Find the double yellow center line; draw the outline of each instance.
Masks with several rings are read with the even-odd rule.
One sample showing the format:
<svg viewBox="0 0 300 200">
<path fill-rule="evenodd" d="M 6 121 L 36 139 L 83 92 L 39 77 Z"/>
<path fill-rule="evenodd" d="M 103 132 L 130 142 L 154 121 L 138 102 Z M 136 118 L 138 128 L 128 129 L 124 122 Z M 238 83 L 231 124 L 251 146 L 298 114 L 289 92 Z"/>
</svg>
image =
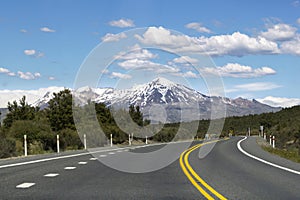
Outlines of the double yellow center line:
<svg viewBox="0 0 300 200">
<path fill-rule="evenodd" d="M 217 142 L 219 140 L 215 140 L 215 141 L 208 142 L 196 145 L 186 150 L 181 154 L 180 159 L 180 165 L 184 173 L 187 177 L 189 180 L 200 193 L 208 199 L 210 200 L 214 200 L 216 198 L 214 198 L 210 195 L 212 194 L 218 198 L 222 200 L 226 200 L 227 199 L 215 190 L 202 179 L 193 169 L 189 163 L 188 159 L 191 152 L 199 148 L 204 145 Z M 211 194 L 210 194 L 206 191 L 209 191 Z"/>
</svg>

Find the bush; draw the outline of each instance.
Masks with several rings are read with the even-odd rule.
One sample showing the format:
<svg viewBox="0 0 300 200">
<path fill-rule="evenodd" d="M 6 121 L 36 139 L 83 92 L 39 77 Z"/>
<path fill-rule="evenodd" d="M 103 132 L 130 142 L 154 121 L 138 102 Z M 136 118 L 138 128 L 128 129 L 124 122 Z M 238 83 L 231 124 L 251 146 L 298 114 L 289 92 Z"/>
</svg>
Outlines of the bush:
<svg viewBox="0 0 300 200">
<path fill-rule="evenodd" d="M 0 137 L 0 158 L 4 158 L 11 157 L 16 155 L 16 144 L 15 140 L 2 137 Z"/>
</svg>

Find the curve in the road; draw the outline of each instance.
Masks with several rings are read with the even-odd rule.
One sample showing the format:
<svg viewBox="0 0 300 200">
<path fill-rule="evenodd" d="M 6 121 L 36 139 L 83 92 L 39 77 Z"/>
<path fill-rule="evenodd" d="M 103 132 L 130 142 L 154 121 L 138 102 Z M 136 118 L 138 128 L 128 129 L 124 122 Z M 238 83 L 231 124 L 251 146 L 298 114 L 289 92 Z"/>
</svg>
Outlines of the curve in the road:
<svg viewBox="0 0 300 200">
<path fill-rule="evenodd" d="M 270 162 L 263 159 L 255 156 L 247 152 L 241 147 L 241 143 L 245 140 L 247 139 L 246 135 L 244 138 L 240 140 L 237 144 L 237 147 L 241 153 L 242 152 L 245 155 L 256 160 L 271 166 L 274 167 L 290 172 L 296 174 L 300 175 L 300 172 L 292 169 L 290 169 L 286 167 L 281 166 Z"/>
<path fill-rule="evenodd" d="M 219 140 L 215 140 L 215 141 L 208 142 L 196 145 L 188 149 L 181 154 L 180 159 L 180 165 L 184 173 L 197 190 L 206 198 L 210 200 L 214 200 L 214 198 L 204 189 L 206 189 L 209 191 L 218 198 L 222 200 L 226 200 L 226 198 L 205 182 L 194 170 L 189 163 L 188 159 L 190 154 L 190 153 L 204 145 L 217 142 Z"/>
</svg>

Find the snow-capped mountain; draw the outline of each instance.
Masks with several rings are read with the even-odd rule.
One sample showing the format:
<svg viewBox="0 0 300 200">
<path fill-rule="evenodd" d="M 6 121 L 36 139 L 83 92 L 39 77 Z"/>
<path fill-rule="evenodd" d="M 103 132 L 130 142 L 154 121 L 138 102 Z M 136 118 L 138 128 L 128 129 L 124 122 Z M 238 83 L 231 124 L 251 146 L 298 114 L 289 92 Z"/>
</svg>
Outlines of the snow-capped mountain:
<svg viewBox="0 0 300 200">
<path fill-rule="evenodd" d="M 145 117 L 153 120 L 153 107 L 157 107 L 155 113 L 159 113 L 164 110 L 168 122 L 182 121 L 186 121 L 198 119 L 210 119 L 212 112 L 217 113 L 223 113 L 223 115 L 215 115 L 215 118 L 226 116 L 238 116 L 250 114 L 258 114 L 266 112 L 275 112 L 280 110 L 282 108 L 276 107 L 272 107 L 254 100 L 251 101 L 243 98 L 232 99 L 223 97 L 213 96 L 207 96 L 197 91 L 180 84 L 178 84 L 164 78 L 159 77 L 148 83 L 136 86 L 132 88 L 122 90 L 110 88 L 99 88 L 83 87 L 76 90 L 72 91 L 76 104 L 81 105 L 86 104 L 89 100 L 99 103 L 104 103 L 108 106 L 120 108 L 119 107 L 127 108 L 131 105 L 140 106 Z M 58 92 L 64 89 L 63 87 L 52 87 L 41 89 L 35 92 L 31 91 L 26 93 L 28 96 L 27 98 L 32 106 L 38 106 L 42 109 L 48 106 L 49 100 L 53 98 L 53 92 Z M 17 93 L 18 99 L 19 99 L 25 94 L 24 93 Z M 15 92 L 9 96 L 16 94 Z M 181 116 L 185 113 L 185 117 Z M 43 95 L 40 94 L 44 91 Z"/>
<path fill-rule="evenodd" d="M 141 85 L 136 86 L 130 89 L 124 90 L 111 90 L 100 95 L 95 100 L 95 102 L 101 102 L 105 103 L 109 105 L 117 104 L 138 105 L 142 107 L 146 107 L 155 104 L 170 105 L 179 103 L 183 103 L 188 104 L 193 101 L 198 101 L 198 100 L 207 98 L 206 96 L 198 92 L 183 85 L 177 84 L 168 80 L 160 77 L 155 79 L 149 83 Z"/>
<path fill-rule="evenodd" d="M 222 116 L 238 116 L 250 114 L 258 114 L 266 112 L 275 112 L 280 110 L 282 108 L 276 107 L 272 107 L 254 100 L 251 101 L 243 98 L 232 99 L 223 97 L 211 96 L 207 96 L 197 91 L 183 85 L 177 84 L 166 79 L 159 77 L 146 84 L 136 86 L 130 89 L 122 90 L 107 89 L 100 94 L 95 94 L 96 98 L 91 100 L 98 103 L 101 102 L 109 106 L 123 107 L 128 108 L 129 105 L 140 105 L 145 117 L 151 118 L 150 111 L 152 105 L 159 105 L 166 110 L 167 116 L 167 121 L 172 122 L 182 120 L 186 121 L 195 119 L 195 117 L 202 119 L 206 119 L 211 118 L 212 106 L 214 107 L 214 112 L 224 112 L 224 108 L 227 112 L 223 115 L 216 114 L 215 117 Z M 184 112 L 189 114 L 183 119 L 181 115 Z"/>
</svg>

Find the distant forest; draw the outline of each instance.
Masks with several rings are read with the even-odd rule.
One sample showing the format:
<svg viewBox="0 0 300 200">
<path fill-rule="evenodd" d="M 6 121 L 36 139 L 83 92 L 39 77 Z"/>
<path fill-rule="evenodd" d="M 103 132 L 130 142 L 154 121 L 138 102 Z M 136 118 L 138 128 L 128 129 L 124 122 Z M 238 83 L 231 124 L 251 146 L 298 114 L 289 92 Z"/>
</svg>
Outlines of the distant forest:
<svg viewBox="0 0 300 200">
<path fill-rule="evenodd" d="M 70 90 L 66 89 L 58 93 L 54 93 L 54 97 L 49 102 L 48 108 L 42 110 L 31 106 L 27 103 L 25 97 L 18 101 L 9 102 L 7 107 L 9 111 L 0 128 L 0 158 L 23 155 L 24 150 L 23 143 L 23 138 L 26 133 L 28 141 L 28 154 L 35 154 L 56 151 L 56 135 L 60 134 L 60 145 L 62 150 L 82 149 L 83 145 L 77 132 L 73 118 L 72 101 L 72 95 Z M 225 119 L 225 123 L 220 137 L 224 137 L 230 134 L 237 135 L 246 135 L 249 126 L 253 134 L 259 135 L 259 126 L 264 126 L 264 130 L 267 135 L 271 134 L 276 136 L 277 148 L 289 150 L 293 151 L 297 150 L 300 156 L 300 106 L 296 106 L 291 108 L 287 108 L 275 113 L 268 113 L 257 115 L 251 115 L 240 117 L 229 117 Z M 114 144 L 128 144 L 128 135 L 122 130 L 118 126 L 111 112 L 116 112 L 119 116 L 125 113 L 129 114 L 132 120 L 140 127 L 149 127 L 150 121 L 145 119 L 139 107 L 130 106 L 127 110 L 123 109 L 113 111 L 104 104 L 89 102 L 87 105 L 75 108 L 81 110 L 87 110 L 91 108 L 95 108 L 97 120 L 108 139 L 112 133 Z M 154 136 L 149 136 L 149 140 L 160 142 L 167 142 L 174 139 L 178 140 L 183 139 L 204 138 L 210 123 L 209 119 L 197 121 L 180 123 L 150 125 L 151 130 L 158 130 Z M 139 138 L 134 136 L 134 140 L 146 141 L 144 138 Z M 84 122 L 88 123 L 88 118 L 83 118 Z M 211 132 L 210 134 L 219 134 Z"/>
</svg>

